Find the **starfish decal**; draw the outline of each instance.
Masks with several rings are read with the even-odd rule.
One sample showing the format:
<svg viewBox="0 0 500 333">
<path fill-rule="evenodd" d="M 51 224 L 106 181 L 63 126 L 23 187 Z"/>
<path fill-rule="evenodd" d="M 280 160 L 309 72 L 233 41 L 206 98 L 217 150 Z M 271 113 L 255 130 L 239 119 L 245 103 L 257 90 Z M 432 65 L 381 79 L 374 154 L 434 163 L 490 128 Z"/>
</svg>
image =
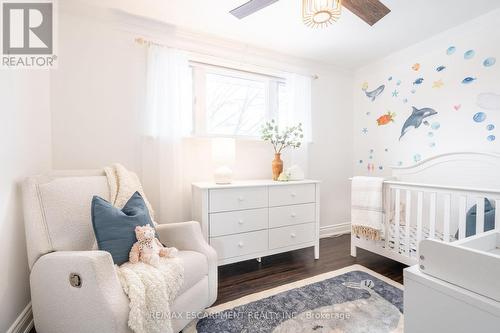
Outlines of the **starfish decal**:
<svg viewBox="0 0 500 333">
<path fill-rule="evenodd" d="M 441 78 L 440 80 L 436 81 L 433 82 L 432 88 L 441 88 L 444 84 L 444 83 Z"/>
<path fill-rule="evenodd" d="M 398 97 L 399 92 L 396 90 L 395 89 L 392 93 L 393 98 L 394 97 Z"/>
</svg>

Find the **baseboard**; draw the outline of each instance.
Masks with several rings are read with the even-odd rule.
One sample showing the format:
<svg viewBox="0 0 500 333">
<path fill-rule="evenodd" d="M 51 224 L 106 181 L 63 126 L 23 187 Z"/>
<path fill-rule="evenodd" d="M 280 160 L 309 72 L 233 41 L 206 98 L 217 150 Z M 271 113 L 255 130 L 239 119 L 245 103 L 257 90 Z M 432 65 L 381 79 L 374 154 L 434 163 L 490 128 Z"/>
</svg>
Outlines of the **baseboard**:
<svg viewBox="0 0 500 333">
<path fill-rule="evenodd" d="M 33 319 L 32 309 L 31 302 L 28 303 L 28 304 L 7 331 L 6 333 L 29 333 L 33 327 L 34 324 Z"/>
<path fill-rule="evenodd" d="M 351 225 L 350 221 L 345 223 L 337 224 L 333 225 L 321 226 L 320 229 L 320 238 L 323 238 L 337 235 L 350 233 L 351 229 Z"/>
</svg>

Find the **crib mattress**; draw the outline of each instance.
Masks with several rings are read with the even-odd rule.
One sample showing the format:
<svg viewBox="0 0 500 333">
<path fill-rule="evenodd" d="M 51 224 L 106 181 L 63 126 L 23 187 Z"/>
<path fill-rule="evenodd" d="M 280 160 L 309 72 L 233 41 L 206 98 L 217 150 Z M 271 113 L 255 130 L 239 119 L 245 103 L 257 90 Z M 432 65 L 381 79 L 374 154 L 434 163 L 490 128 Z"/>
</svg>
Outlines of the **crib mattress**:
<svg viewBox="0 0 500 333">
<path fill-rule="evenodd" d="M 417 252 L 417 226 L 410 226 L 409 231 L 410 229 L 409 237 L 410 251 L 409 255 L 407 252 L 406 239 L 406 227 L 402 225 L 399 225 L 399 236 L 396 240 L 396 226 L 392 223 L 389 228 L 389 240 L 388 245 L 390 249 L 394 250 L 399 243 L 398 252 L 401 254 L 406 255 L 411 257 L 415 257 Z M 422 229 L 423 234 L 422 239 L 430 238 L 430 228 L 423 226 Z M 444 236 L 442 232 L 438 230 L 435 231 L 434 239 L 443 240 Z M 382 247 L 385 247 L 385 235 L 380 242 Z M 455 236 L 450 235 L 449 240 L 450 242 L 456 240 Z"/>
</svg>

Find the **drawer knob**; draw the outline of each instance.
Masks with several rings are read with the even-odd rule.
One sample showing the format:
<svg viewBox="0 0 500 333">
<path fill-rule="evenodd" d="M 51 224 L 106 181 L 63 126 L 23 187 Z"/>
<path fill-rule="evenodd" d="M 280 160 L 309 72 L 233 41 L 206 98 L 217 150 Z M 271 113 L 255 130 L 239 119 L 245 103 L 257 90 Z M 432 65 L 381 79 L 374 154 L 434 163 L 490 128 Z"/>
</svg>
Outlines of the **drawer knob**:
<svg viewBox="0 0 500 333">
<path fill-rule="evenodd" d="M 239 219 L 238 222 L 238 224 L 242 225 L 244 223 L 242 219 Z"/>
<path fill-rule="evenodd" d="M 296 197 L 296 193 L 294 192 L 292 192 L 291 195 L 292 197 Z"/>
<path fill-rule="evenodd" d="M 290 234 L 291 238 L 295 238 L 296 236 L 296 234 L 294 233 L 292 233 Z"/>
<path fill-rule="evenodd" d="M 239 242 L 238 245 L 238 247 L 242 248 L 244 246 L 243 242 Z"/>
<path fill-rule="evenodd" d="M 296 213 L 291 213 L 291 217 L 294 218 L 296 217 Z"/>
<path fill-rule="evenodd" d="M 238 197 L 238 201 L 241 201 L 239 202 L 244 201 L 244 197 L 243 196 L 240 196 Z"/>
</svg>

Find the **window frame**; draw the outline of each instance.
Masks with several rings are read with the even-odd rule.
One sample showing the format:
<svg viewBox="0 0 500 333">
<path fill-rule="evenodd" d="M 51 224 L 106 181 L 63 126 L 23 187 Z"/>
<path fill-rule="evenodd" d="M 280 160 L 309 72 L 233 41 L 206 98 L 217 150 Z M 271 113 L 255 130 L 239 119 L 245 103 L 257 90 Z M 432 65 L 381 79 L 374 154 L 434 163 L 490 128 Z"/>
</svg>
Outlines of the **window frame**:
<svg viewBox="0 0 500 333">
<path fill-rule="evenodd" d="M 273 119 L 279 120 L 279 85 L 286 85 L 286 79 L 281 77 L 254 72 L 240 69 L 214 65 L 192 61 L 190 61 L 190 66 L 192 70 L 193 94 L 193 124 L 192 137 L 204 137 L 208 138 L 221 137 L 226 137 L 238 139 L 260 140 L 260 135 L 230 134 L 226 134 L 208 133 L 206 102 L 207 98 L 206 94 L 207 74 L 214 74 L 243 79 L 260 81 L 266 84 L 265 98 L 266 102 L 266 121 Z"/>
</svg>

